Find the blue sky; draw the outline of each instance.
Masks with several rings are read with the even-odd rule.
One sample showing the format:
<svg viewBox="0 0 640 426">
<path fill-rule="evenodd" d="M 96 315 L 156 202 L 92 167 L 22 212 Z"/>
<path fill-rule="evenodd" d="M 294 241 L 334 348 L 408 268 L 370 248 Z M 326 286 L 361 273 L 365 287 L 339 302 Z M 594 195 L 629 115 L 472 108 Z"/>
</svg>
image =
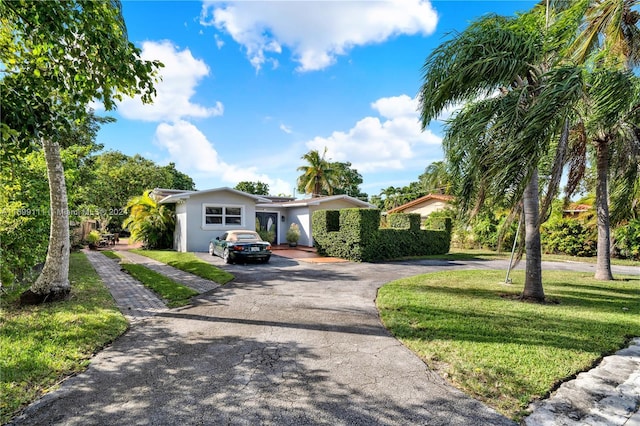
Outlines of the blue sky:
<svg viewBox="0 0 640 426">
<path fill-rule="evenodd" d="M 165 64 L 154 105 L 143 105 L 136 99 L 126 99 L 111 114 L 118 122 L 104 126 L 97 137 L 107 150 L 118 150 L 129 155 L 138 153 L 163 165 L 171 162 L 194 179 L 198 190 L 234 185 L 243 180 L 267 182 L 272 194 L 303 196 L 295 193 L 296 169 L 306 163 L 299 158 L 311 149 L 326 150 L 328 160 L 351 162 L 364 178 L 362 190 L 372 196 L 389 186 L 403 186 L 417 179 L 428 164 L 442 159 L 441 126 L 436 122 L 422 133 L 418 120 L 416 96 L 421 84 L 421 67 L 427 55 L 453 31 L 462 31 L 472 20 L 487 13 L 509 15 L 532 8 L 534 1 L 442 1 L 398 0 L 391 2 L 357 1 L 241 1 L 237 2 L 127 1 L 122 2 L 130 40 L 142 49 L 144 59 L 157 59 Z"/>
</svg>

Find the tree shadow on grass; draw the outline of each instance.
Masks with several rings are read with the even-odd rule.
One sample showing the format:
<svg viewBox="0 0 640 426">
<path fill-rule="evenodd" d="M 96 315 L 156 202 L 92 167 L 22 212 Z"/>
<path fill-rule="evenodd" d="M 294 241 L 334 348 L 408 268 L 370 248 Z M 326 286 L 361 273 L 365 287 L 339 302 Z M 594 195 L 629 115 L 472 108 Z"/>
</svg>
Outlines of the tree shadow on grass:
<svg viewBox="0 0 640 426">
<path fill-rule="evenodd" d="M 510 343 L 545 347 L 550 346 L 565 349 L 589 352 L 594 352 L 594 341 L 611 341 L 608 351 L 625 341 L 629 336 L 640 336 L 640 323 L 633 327 L 633 319 L 638 310 L 637 298 L 635 309 L 627 311 L 622 309 L 629 306 L 628 296 L 616 299 L 584 300 L 591 298 L 591 294 L 555 291 L 547 293 L 550 298 L 558 297 L 559 304 L 527 304 L 511 298 L 503 298 L 498 289 L 486 289 L 421 285 L 409 288 L 407 292 L 421 296 L 414 298 L 403 298 L 404 302 L 381 301 L 382 315 L 391 333 L 399 339 L 416 338 L 426 340 L 439 339 L 485 343 Z M 624 317 L 611 317 L 610 313 L 621 313 Z M 515 294 L 519 291 L 515 289 L 508 293 Z M 593 313 L 587 317 L 584 312 Z"/>
</svg>

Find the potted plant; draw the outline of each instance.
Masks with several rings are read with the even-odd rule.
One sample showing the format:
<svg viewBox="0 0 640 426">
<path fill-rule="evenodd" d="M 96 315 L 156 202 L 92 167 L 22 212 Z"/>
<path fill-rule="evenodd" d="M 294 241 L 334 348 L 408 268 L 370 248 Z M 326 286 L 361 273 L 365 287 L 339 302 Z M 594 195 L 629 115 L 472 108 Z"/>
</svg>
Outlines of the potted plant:
<svg viewBox="0 0 640 426">
<path fill-rule="evenodd" d="M 100 234 L 98 231 L 94 230 L 90 232 L 89 233 L 86 238 L 87 241 L 90 249 L 94 250 L 97 249 L 98 244 L 101 238 Z"/>
<path fill-rule="evenodd" d="M 296 223 L 292 223 L 289 228 L 286 234 L 286 239 L 289 244 L 290 247 L 296 247 L 300 236 L 300 232 L 299 227 Z"/>
</svg>

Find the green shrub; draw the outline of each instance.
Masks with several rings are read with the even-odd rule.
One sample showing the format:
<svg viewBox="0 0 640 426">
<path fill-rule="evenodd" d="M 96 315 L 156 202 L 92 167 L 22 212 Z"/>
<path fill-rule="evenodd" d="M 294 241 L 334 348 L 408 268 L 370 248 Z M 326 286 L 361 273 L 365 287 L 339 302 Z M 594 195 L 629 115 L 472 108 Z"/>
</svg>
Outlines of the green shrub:
<svg viewBox="0 0 640 426">
<path fill-rule="evenodd" d="M 130 231 L 132 241 L 142 241 L 144 248 L 151 249 L 161 249 L 171 247 L 173 242 L 173 233 L 175 225 L 175 214 L 170 208 L 165 205 L 159 205 L 150 195 L 150 191 L 146 191 L 143 195 L 134 197 L 128 201 L 126 208 L 129 215 L 124 221 L 122 226 Z"/>
<path fill-rule="evenodd" d="M 420 217 L 416 214 L 392 214 L 387 217 L 387 221 L 391 228 L 381 228 L 380 211 L 376 209 L 344 209 L 339 211 L 335 210 L 323 210 L 315 212 L 312 217 L 313 234 L 314 242 L 319 254 L 333 256 L 348 259 L 354 261 L 372 261 L 404 257 L 448 253 L 450 244 L 450 233 L 446 231 L 428 231 L 420 230 Z M 335 217 L 339 217 L 339 230 L 329 230 L 329 223 L 335 224 Z M 448 220 L 448 230 L 452 226 Z"/>
<path fill-rule="evenodd" d="M 453 220 L 456 216 L 455 212 L 450 208 L 444 210 L 440 210 L 430 213 L 422 222 L 421 227 L 422 229 L 441 230 L 446 230 L 446 219 L 450 219 L 449 223 L 452 224 Z M 453 230 L 449 229 L 448 231 L 450 232 Z"/>
<path fill-rule="evenodd" d="M 614 230 L 615 248 L 616 246 L 617 253 L 620 257 L 640 260 L 640 219 L 636 219 L 629 222 L 625 225 L 621 226 Z"/>
<path fill-rule="evenodd" d="M 582 256 L 586 257 L 595 256 L 597 252 L 597 236 L 596 229 L 584 220 L 573 218 L 559 218 L 550 220 L 542 226 L 541 239 L 544 253 L 563 254 L 574 256 Z"/>
</svg>

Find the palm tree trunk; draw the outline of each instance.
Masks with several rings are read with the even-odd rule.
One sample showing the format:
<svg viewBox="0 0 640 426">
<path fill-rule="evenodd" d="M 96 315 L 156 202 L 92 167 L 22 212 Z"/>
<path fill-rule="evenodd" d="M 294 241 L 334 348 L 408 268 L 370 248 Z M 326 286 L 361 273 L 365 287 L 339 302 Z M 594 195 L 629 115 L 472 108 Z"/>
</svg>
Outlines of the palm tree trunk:
<svg viewBox="0 0 640 426">
<path fill-rule="evenodd" d="M 50 215 L 51 219 L 48 251 L 42 272 L 30 289 L 21 296 L 21 303 L 40 303 L 46 301 L 60 300 L 68 297 L 70 293 L 70 283 L 68 278 L 70 249 L 68 204 L 64 171 L 60 154 L 60 148 L 58 143 L 45 139 L 42 143 L 45 156 L 50 192 Z"/>
<path fill-rule="evenodd" d="M 596 194 L 596 206 L 598 237 L 597 242 L 597 259 L 595 275 L 595 279 L 602 280 L 613 280 L 613 276 L 611 271 L 610 252 L 610 226 L 608 200 L 608 169 L 609 145 L 607 140 L 601 138 L 596 141 L 596 163 L 597 171 Z"/>
<path fill-rule="evenodd" d="M 545 300 L 545 296 L 542 283 L 540 223 L 539 222 L 539 203 L 538 180 L 538 173 L 536 168 L 533 173 L 523 195 L 523 210 L 525 226 L 525 251 L 526 255 L 525 278 L 525 284 L 521 299 L 541 302 Z"/>
</svg>

